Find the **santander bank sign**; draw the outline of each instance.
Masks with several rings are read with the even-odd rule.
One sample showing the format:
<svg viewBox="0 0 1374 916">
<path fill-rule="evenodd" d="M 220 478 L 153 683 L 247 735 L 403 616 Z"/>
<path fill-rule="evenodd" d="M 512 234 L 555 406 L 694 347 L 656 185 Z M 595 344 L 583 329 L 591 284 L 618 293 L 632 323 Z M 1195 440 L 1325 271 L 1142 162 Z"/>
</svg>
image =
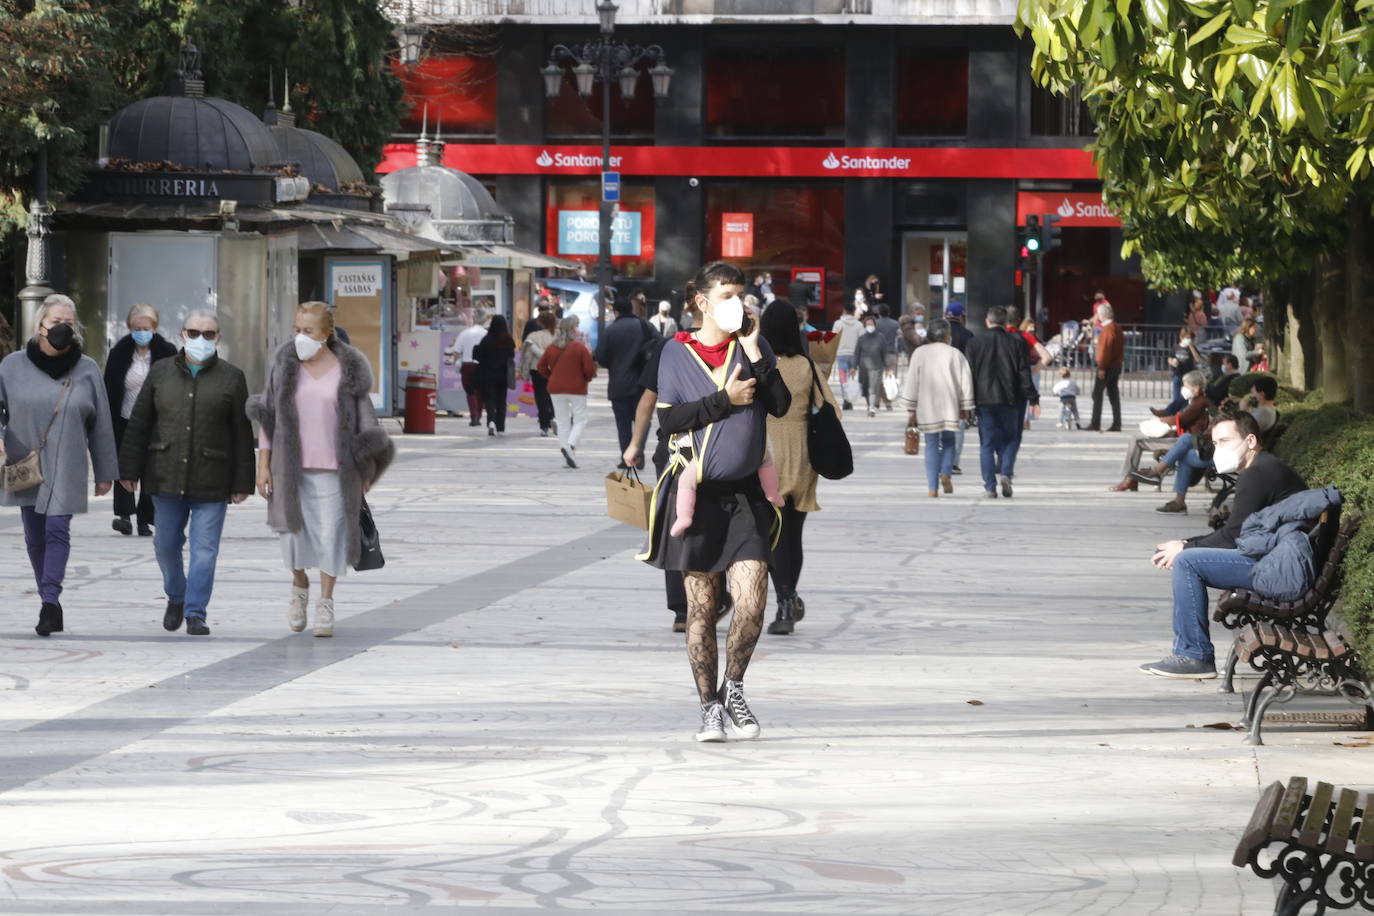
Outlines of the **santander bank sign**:
<svg viewBox="0 0 1374 916">
<path fill-rule="evenodd" d="M 1061 219 L 1060 226 L 1079 227 L 1113 227 L 1122 225 L 1105 203 L 1099 193 L 1039 191 L 1035 192 L 1022 191 L 1017 193 L 1017 223 L 1023 224 L 1026 216 L 1032 214 L 1057 214 Z"/>
</svg>

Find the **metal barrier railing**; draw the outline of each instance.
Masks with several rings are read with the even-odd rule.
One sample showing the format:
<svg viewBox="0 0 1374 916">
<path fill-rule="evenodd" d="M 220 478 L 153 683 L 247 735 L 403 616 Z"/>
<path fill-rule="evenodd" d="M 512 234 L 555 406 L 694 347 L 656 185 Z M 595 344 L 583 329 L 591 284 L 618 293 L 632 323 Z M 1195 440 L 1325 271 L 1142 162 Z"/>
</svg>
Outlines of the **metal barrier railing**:
<svg viewBox="0 0 1374 916">
<path fill-rule="evenodd" d="M 1171 399 L 1173 372 L 1168 362 L 1178 348 L 1179 325 L 1122 325 L 1125 342 L 1124 364 L 1119 386 L 1122 397 L 1137 397 L 1160 401 L 1160 406 Z M 1048 396 L 1060 376 L 1060 369 L 1067 367 L 1078 385 L 1081 398 L 1090 396 L 1096 377 L 1095 348 L 1096 339 L 1093 329 L 1069 322 L 1046 344 L 1055 358 L 1051 365 L 1039 367 L 1037 384 L 1043 396 Z M 1209 371 L 1213 355 L 1230 351 L 1227 339 L 1221 329 L 1205 328 L 1199 338 L 1198 347 L 1203 359 L 1202 371 Z"/>
</svg>

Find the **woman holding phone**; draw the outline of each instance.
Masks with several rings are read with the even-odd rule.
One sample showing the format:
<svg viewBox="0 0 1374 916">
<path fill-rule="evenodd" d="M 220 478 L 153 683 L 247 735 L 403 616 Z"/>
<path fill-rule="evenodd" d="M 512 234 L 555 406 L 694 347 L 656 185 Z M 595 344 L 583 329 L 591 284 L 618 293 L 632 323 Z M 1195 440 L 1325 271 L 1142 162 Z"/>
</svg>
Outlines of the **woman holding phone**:
<svg viewBox="0 0 1374 916">
<path fill-rule="evenodd" d="M 687 649 L 701 705 L 702 722 L 697 741 L 724 741 L 726 717 L 739 737 L 756 738 L 761 727 L 745 700 L 742 681 L 761 631 L 767 595 L 769 557 L 780 526 L 777 510 L 766 499 L 759 474 L 765 458 L 767 440 L 766 417 L 785 415 L 792 399 L 757 322 L 747 318 L 741 298 L 747 281 L 740 269 L 719 260 L 703 267 L 695 279 L 695 308 L 702 318 L 698 331 L 679 333 L 665 343 L 660 355 L 658 394 L 660 426 L 670 441 L 671 462 L 656 489 L 647 550 L 640 558 L 659 568 L 682 571 L 688 598 Z M 697 491 L 693 523 L 678 535 L 672 535 L 678 482 L 689 466 L 696 475 Z M 721 571 L 735 605 L 727 639 L 725 681 L 718 684 L 717 612 Z"/>
</svg>

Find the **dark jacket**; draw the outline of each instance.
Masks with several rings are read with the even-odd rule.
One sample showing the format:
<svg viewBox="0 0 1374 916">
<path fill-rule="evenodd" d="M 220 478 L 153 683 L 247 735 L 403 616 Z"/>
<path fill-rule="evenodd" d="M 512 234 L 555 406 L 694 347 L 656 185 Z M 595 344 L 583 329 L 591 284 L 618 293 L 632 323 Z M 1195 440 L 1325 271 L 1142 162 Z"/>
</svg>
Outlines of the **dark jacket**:
<svg viewBox="0 0 1374 916">
<path fill-rule="evenodd" d="M 1185 542 L 1187 547 L 1235 549 L 1243 524 L 1251 514 L 1278 503 L 1290 496 L 1308 489 L 1305 480 L 1270 452 L 1260 451 L 1238 477 L 1232 510 L 1224 527 L 1208 534 L 1194 537 Z"/>
<path fill-rule="evenodd" d="M 476 378 L 482 387 L 508 386 L 514 374 L 514 358 L 515 350 L 513 346 L 499 348 L 488 345 L 486 337 L 474 347 L 473 354 L 477 364 Z"/>
<path fill-rule="evenodd" d="M 132 363 L 136 347 L 130 333 L 118 341 L 108 354 L 104 371 L 104 379 L 112 420 L 117 423 L 121 419 L 120 415 L 125 391 L 125 380 Z M 176 356 L 179 349 L 156 332 L 148 347 L 154 364 L 164 359 Z"/>
<path fill-rule="evenodd" d="M 1253 513 L 1244 521 L 1236 546 L 1240 553 L 1259 560 L 1251 573 L 1251 590 L 1264 597 L 1276 601 L 1294 601 L 1303 595 L 1316 579 L 1315 559 L 1309 532 L 1320 516 L 1329 509 L 1341 507 L 1342 495 L 1336 488 L 1329 486 L 1300 492 L 1262 510 Z"/>
<path fill-rule="evenodd" d="M 244 410 L 248 395 L 244 373 L 232 364 L 213 356 L 193 378 L 182 355 L 154 364 L 140 393 L 123 437 L 119 458 L 120 480 L 141 480 L 150 494 L 213 502 L 225 501 L 233 494 L 252 494 L 255 484 L 253 431 Z"/>
<path fill-rule="evenodd" d="M 960 321 L 950 320 L 950 343 L 954 348 L 962 353 L 967 354 L 967 345 L 973 340 L 974 334 L 966 328 L 964 324 Z"/>
<path fill-rule="evenodd" d="M 1238 372 L 1219 376 L 1205 388 L 1208 399 L 1218 407 L 1229 397 L 1230 383 L 1239 376 Z"/>
<path fill-rule="evenodd" d="M 1205 394 L 1199 393 L 1175 416 L 1160 418 L 1183 431 L 1193 435 L 1195 439 L 1201 441 L 1206 435 L 1211 426 L 1210 410 L 1213 405 Z"/>
<path fill-rule="evenodd" d="M 859 368 L 872 372 L 882 373 L 886 367 L 886 358 L 891 350 L 881 330 L 876 330 L 872 333 L 861 333 L 854 352 L 855 363 Z"/>
<path fill-rule="evenodd" d="M 647 357 L 646 343 L 659 341 L 658 335 L 648 323 L 632 315 L 620 315 L 610 326 L 605 328 L 598 343 L 595 358 L 597 363 L 608 370 L 608 399 L 639 397 L 642 390 L 637 383 Z"/>
<path fill-rule="evenodd" d="M 1031 379 L 1028 347 L 1020 336 L 1006 333 L 1000 328 L 992 328 L 983 333 L 974 335 L 965 352 L 972 372 L 976 405 L 980 407 L 1015 406 L 1023 400 L 1035 405 L 1039 405 L 1039 394 Z"/>
</svg>

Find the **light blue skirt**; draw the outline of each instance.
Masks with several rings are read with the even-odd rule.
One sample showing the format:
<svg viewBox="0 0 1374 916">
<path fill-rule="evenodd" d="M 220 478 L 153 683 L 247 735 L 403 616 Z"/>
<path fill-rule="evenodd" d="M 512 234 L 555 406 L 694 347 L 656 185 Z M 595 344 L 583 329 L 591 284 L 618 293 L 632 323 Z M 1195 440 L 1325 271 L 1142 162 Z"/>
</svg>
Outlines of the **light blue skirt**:
<svg viewBox="0 0 1374 916">
<path fill-rule="evenodd" d="M 301 531 L 281 535 L 284 564 L 289 570 L 317 569 L 326 575 L 344 577 L 348 564 L 347 527 L 339 476 L 336 471 L 307 470 L 302 474 L 299 495 L 303 524 Z"/>
</svg>

